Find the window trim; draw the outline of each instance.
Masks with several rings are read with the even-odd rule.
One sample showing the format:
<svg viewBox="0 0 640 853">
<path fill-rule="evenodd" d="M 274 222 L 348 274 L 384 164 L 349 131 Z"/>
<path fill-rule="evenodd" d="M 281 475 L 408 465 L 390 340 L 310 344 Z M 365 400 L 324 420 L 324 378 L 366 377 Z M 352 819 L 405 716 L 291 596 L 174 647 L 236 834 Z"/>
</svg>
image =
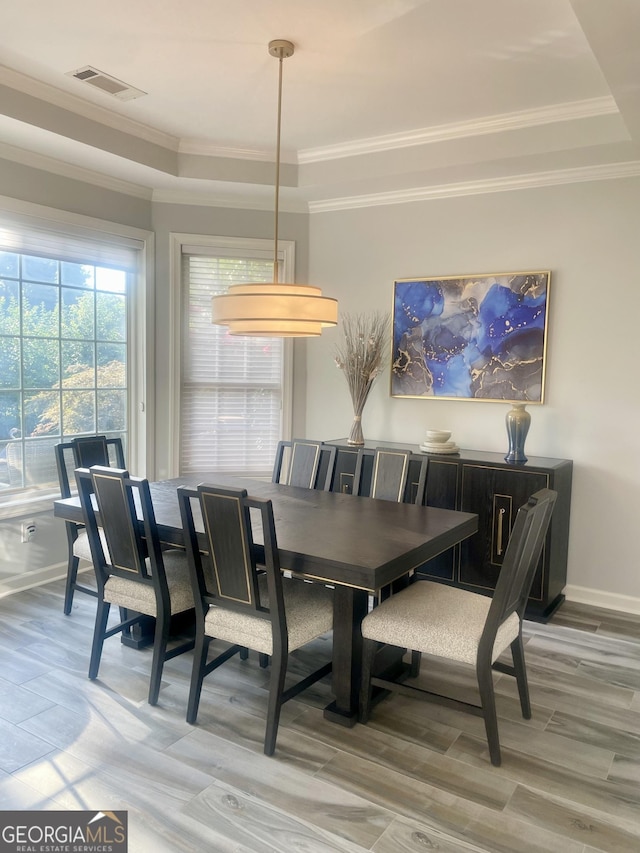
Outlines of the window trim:
<svg viewBox="0 0 640 853">
<path fill-rule="evenodd" d="M 153 321 L 155 236 L 153 232 L 126 225 L 53 208 L 0 195 L 0 228 L 4 223 L 13 228 L 22 224 L 27 228 L 40 229 L 77 236 L 100 243 L 105 241 L 105 237 L 140 243 L 140 260 L 129 310 L 128 440 L 127 459 L 130 469 L 140 476 L 154 476 L 154 431 L 149 429 L 147 414 L 152 411 L 155 397 L 153 384 L 154 364 L 154 326 Z M 30 493 L 14 494 L 3 501 L 0 495 L 0 520 L 23 515 L 25 511 L 34 513 L 51 510 L 51 501 L 59 496 L 59 491 L 48 493 Z"/>
<path fill-rule="evenodd" d="M 168 478 L 179 476 L 179 451 L 181 438 L 180 421 L 181 390 L 182 305 L 183 294 L 181 266 L 183 253 L 190 245 L 205 254 L 209 249 L 211 254 L 234 250 L 268 252 L 273 256 L 273 240 L 259 238 L 219 236 L 171 232 L 170 237 L 170 294 L 171 304 L 169 338 L 169 350 L 172 355 L 172 370 L 169 376 L 169 397 L 172 409 L 169 419 Z M 283 385 L 282 390 L 282 438 L 287 439 L 291 438 L 293 405 L 293 339 L 284 339 Z M 278 244 L 278 258 L 283 264 L 283 281 L 293 281 L 295 265 L 295 242 L 280 240 Z"/>
</svg>

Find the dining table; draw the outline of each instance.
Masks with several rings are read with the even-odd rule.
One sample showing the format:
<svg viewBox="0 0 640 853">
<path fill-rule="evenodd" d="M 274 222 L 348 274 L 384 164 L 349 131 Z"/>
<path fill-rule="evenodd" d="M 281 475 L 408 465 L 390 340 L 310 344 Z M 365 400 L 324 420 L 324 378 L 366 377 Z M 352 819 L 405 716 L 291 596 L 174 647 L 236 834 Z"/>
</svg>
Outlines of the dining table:
<svg viewBox="0 0 640 853">
<path fill-rule="evenodd" d="M 199 484 L 246 489 L 248 495 L 272 501 L 281 568 L 295 576 L 332 586 L 334 590 L 334 613 L 332 655 L 332 702 L 323 710 L 326 719 L 350 727 L 357 721 L 362 651 L 361 622 L 368 611 L 370 597 L 406 578 L 417 568 L 476 532 L 479 522 L 476 514 L 433 507 L 374 499 L 341 493 L 296 487 L 228 474 L 200 472 L 149 484 L 160 538 L 168 545 L 183 546 L 183 534 L 177 492 L 179 486 L 194 487 Z M 82 511 L 77 496 L 54 501 L 54 517 L 82 523 Z M 259 549 L 261 532 L 257 529 L 254 540 Z"/>
</svg>

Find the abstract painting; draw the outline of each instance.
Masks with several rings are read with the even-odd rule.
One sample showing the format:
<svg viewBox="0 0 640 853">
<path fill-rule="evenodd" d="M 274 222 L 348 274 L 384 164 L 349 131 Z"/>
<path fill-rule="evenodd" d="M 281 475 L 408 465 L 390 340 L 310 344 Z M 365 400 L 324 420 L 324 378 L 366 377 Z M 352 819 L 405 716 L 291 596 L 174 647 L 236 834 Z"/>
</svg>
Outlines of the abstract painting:
<svg viewBox="0 0 640 853">
<path fill-rule="evenodd" d="M 404 397 L 543 403 L 544 398 L 545 359 L 550 271 L 455 276 L 398 280 L 394 284 L 393 335 L 391 366 L 391 396 Z"/>
</svg>

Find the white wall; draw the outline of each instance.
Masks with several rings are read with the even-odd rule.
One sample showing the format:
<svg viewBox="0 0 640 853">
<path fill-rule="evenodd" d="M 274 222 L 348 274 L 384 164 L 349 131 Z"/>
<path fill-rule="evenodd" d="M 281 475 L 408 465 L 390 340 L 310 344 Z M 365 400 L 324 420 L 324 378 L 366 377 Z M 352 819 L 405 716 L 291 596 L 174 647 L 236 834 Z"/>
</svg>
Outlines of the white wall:
<svg viewBox="0 0 640 853">
<path fill-rule="evenodd" d="M 640 312 L 640 179 L 595 182 L 319 214 L 311 217 L 309 279 L 340 300 L 340 311 L 391 310 L 393 280 L 413 277 L 551 269 L 551 279 L 545 404 L 529 407 L 532 422 L 526 444 L 526 454 L 574 459 L 574 470 L 567 596 L 604 605 L 640 609 L 640 560 L 637 547 L 638 508 L 640 493 L 640 399 L 638 327 Z M 462 448 L 507 451 L 504 418 L 508 404 L 461 401 L 391 399 L 388 370 L 378 381 L 364 410 L 363 427 L 366 438 L 419 444 L 427 427 L 453 429 L 453 438 Z M 351 421 L 351 405 L 345 380 L 332 359 L 338 332 L 331 331 L 307 344 L 307 437 L 328 438 L 347 436 Z"/>
</svg>

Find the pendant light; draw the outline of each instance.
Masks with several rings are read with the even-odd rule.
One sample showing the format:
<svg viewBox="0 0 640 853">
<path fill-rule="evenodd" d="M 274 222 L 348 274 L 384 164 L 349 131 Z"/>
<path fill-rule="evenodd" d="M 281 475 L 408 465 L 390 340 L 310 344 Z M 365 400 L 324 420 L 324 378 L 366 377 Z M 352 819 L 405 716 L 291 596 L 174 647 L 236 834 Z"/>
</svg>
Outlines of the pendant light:
<svg viewBox="0 0 640 853">
<path fill-rule="evenodd" d="M 294 55 L 294 45 L 289 41 L 278 39 L 269 42 L 269 54 L 279 59 L 279 66 L 275 193 L 275 226 L 273 276 L 273 283 L 256 283 L 232 285 L 226 294 L 212 297 L 212 323 L 228 326 L 229 334 L 266 337 L 308 337 L 319 336 L 323 327 L 337 325 L 337 300 L 323 296 L 320 288 L 307 285 L 278 283 L 278 233 L 282 86 L 282 71 L 283 59 Z"/>
</svg>

